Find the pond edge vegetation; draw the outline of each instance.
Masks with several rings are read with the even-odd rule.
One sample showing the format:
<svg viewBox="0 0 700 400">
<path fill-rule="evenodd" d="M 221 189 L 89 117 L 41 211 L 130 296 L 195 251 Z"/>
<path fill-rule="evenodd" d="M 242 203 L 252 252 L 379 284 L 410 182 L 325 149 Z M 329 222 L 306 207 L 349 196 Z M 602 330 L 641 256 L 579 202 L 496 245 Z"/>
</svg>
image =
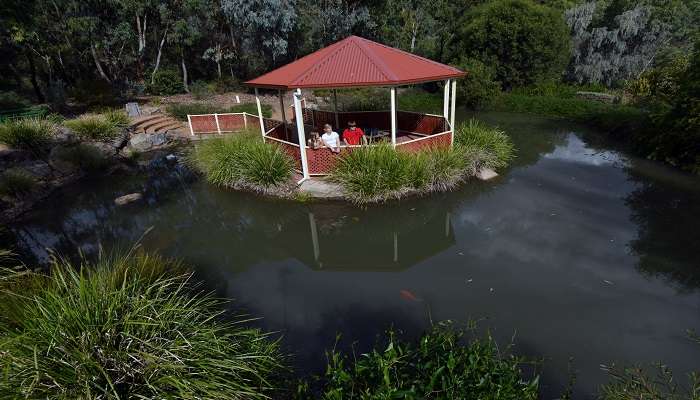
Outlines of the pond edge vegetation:
<svg viewBox="0 0 700 400">
<path fill-rule="evenodd" d="M 379 203 L 403 198 L 412 195 L 423 195 L 428 193 L 451 191 L 484 169 L 501 170 L 507 167 L 515 156 L 515 149 L 509 137 L 501 130 L 473 119 L 463 123 L 456 129 L 453 146 L 434 146 L 414 153 L 394 149 L 388 144 L 365 146 L 341 153 L 340 158 L 327 180 L 339 185 L 342 190 L 344 199 L 357 204 Z M 207 181 L 218 186 L 289 198 L 294 198 L 300 193 L 291 179 L 294 175 L 292 158 L 274 143 L 265 143 L 255 131 L 250 130 L 222 137 L 208 138 L 195 144 L 188 158 L 188 165 L 201 172 Z"/>
</svg>

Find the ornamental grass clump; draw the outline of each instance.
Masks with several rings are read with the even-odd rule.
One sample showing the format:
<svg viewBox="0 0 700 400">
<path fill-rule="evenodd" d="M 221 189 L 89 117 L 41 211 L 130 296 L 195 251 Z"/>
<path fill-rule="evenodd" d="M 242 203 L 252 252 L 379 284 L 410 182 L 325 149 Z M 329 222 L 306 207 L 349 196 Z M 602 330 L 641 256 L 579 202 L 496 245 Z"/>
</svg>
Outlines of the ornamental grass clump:
<svg viewBox="0 0 700 400">
<path fill-rule="evenodd" d="M 469 155 L 471 159 L 475 160 L 477 169 L 488 168 L 496 170 L 507 167 L 515 156 L 515 148 L 509 136 L 503 131 L 497 128 L 491 127 L 475 119 L 472 119 L 460 125 L 455 132 L 455 145 L 460 147 Z"/>
<path fill-rule="evenodd" d="M 527 361 L 522 358 L 501 352 L 491 337 L 469 339 L 466 331 L 455 328 L 449 323 L 442 323 L 434 327 L 416 341 L 408 341 L 398 337 L 397 333 L 390 330 L 375 348 L 361 356 L 342 354 L 334 349 L 326 355 L 328 360 L 325 374 L 320 380 L 320 385 L 314 389 L 311 385 L 300 385 L 301 398 L 346 399 L 453 399 L 534 400 L 538 398 L 539 378 L 535 373 L 530 376 L 523 371 L 522 367 Z"/>
<path fill-rule="evenodd" d="M 84 115 L 79 118 L 67 121 L 64 124 L 73 131 L 76 135 L 82 139 L 93 140 L 108 140 L 114 138 L 117 134 L 120 127 L 115 124 L 115 121 L 103 115 Z"/>
<path fill-rule="evenodd" d="M 10 168 L 0 173 L 0 195 L 11 196 L 16 198 L 21 197 L 31 192 L 37 185 L 36 178 L 28 172 L 20 168 Z"/>
<path fill-rule="evenodd" d="M 470 175 L 469 160 L 464 150 L 458 147 L 452 148 L 441 146 L 430 147 L 416 153 L 397 151 L 386 143 L 381 145 L 361 147 L 342 155 L 331 174 L 331 179 L 342 186 L 351 200 L 357 203 L 365 203 L 380 202 L 399 198 L 409 193 L 422 193 L 451 190 Z"/>
<path fill-rule="evenodd" d="M 197 169 L 201 171 L 210 183 L 220 186 L 251 190 L 266 193 L 272 191 L 285 189 L 290 180 L 293 170 L 293 160 L 279 146 L 262 141 L 259 135 L 251 132 L 241 132 L 221 138 L 208 139 L 200 142 L 194 149 L 190 157 L 190 163 Z"/>
<path fill-rule="evenodd" d="M 246 328 L 244 318 L 227 315 L 223 320 L 224 302 L 199 291 L 178 263 L 148 254 L 103 258 L 95 263 L 72 264 L 64 260 L 54 260 L 49 274 L 5 269 L 0 276 L 0 362 L 3 373 L 0 377 L 0 398 L 46 398 L 79 399 L 95 398 L 148 399 L 155 398 L 260 399 L 269 398 L 273 377 L 281 368 L 279 344 L 257 329 Z"/>
<path fill-rule="evenodd" d="M 355 149 L 341 156 L 331 174 L 331 179 L 342 186 L 351 200 L 358 203 L 378 202 L 398 198 L 411 190 L 411 168 L 413 161 L 408 153 L 398 152 L 387 144 L 380 144 L 375 146 L 367 146 Z"/>
<path fill-rule="evenodd" d="M 13 148 L 34 151 L 40 151 L 49 143 L 56 130 L 56 124 L 49 120 L 43 119 L 20 119 L 16 120 L 10 120 L 0 123 L 0 142 Z"/>
</svg>

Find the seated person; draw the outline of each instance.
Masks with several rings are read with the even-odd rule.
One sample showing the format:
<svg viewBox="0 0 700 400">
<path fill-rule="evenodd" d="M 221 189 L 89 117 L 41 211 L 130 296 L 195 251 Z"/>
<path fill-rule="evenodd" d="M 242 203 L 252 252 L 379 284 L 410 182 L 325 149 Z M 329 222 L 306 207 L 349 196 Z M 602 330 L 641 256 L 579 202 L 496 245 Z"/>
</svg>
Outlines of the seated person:
<svg viewBox="0 0 700 400">
<path fill-rule="evenodd" d="M 315 132 L 312 132 L 310 137 L 307 142 L 308 142 L 308 146 L 315 150 L 323 146 L 323 144 L 319 135 L 319 133 L 314 131 Z"/>
<path fill-rule="evenodd" d="M 337 132 L 333 132 L 331 124 L 324 124 L 324 133 L 321 137 L 323 144 L 327 147 L 334 153 L 340 153 L 340 138 Z"/>
<path fill-rule="evenodd" d="M 346 145 L 355 145 L 366 144 L 366 139 L 363 130 L 360 128 L 356 127 L 356 121 L 352 120 L 348 122 L 348 127 L 343 132 L 342 136 L 343 140 Z"/>
</svg>

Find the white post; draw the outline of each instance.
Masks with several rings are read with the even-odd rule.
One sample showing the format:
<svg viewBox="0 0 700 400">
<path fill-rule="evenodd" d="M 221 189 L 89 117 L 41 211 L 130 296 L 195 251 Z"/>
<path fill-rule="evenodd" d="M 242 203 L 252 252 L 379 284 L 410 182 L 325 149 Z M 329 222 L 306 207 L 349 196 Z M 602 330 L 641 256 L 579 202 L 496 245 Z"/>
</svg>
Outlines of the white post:
<svg viewBox="0 0 700 400">
<path fill-rule="evenodd" d="M 244 113 L 243 114 L 244 129 L 247 129 L 247 115 L 248 114 Z"/>
<path fill-rule="evenodd" d="M 284 125 L 285 133 L 285 138 L 289 139 L 288 134 L 288 129 L 287 125 L 286 112 L 284 102 L 284 94 L 282 90 L 278 90 L 278 95 L 280 104 L 280 108 L 282 116 L 282 120 Z"/>
<path fill-rule="evenodd" d="M 455 119 L 456 97 L 456 87 L 457 83 L 455 79 L 452 82 L 451 104 L 450 121 L 450 126 L 452 131 L 454 131 L 455 125 Z"/>
<path fill-rule="evenodd" d="M 396 87 L 392 87 L 391 90 L 391 111 L 390 109 L 391 115 L 391 136 L 392 146 L 396 148 L 396 135 L 397 131 L 396 110 Z"/>
<path fill-rule="evenodd" d="M 340 130 L 338 113 L 337 98 L 337 90 L 333 88 L 334 105 L 335 125 L 335 130 L 339 132 Z"/>
<path fill-rule="evenodd" d="M 295 117 L 297 128 L 299 145 L 303 175 L 303 179 L 309 179 L 309 174 L 308 163 L 306 153 L 306 141 L 304 127 L 303 114 L 301 104 L 301 89 L 297 89 L 294 93 L 294 99 Z"/>
<path fill-rule="evenodd" d="M 194 136 L 194 132 L 192 126 L 191 117 L 188 113 L 188 119 L 189 127 L 191 135 L 192 136 Z"/>
<path fill-rule="evenodd" d="M 218 116 L 218 114 L 216 113 L 214 114 L 215 120 L 215 121 L 217 129 L 217 132 L 220 136 L 222 133 L 220 127 Z"/>
<path fill-rule="evenodd" d="M 262 113 L 261 105 L 257 88 L 255 88 L 256 104 L 257 104 L 258 116 L 261 132 L 261 134 L 264 140 L 265 135 L 265 131 Z"/>
<path fill-rule="evenodd" d="M 444 89 L 443 108 L 443 114 L 446 121 L 449 121 L 449 99 L 451 82 L 450 78 L 445 81 Z"/>
</svg>

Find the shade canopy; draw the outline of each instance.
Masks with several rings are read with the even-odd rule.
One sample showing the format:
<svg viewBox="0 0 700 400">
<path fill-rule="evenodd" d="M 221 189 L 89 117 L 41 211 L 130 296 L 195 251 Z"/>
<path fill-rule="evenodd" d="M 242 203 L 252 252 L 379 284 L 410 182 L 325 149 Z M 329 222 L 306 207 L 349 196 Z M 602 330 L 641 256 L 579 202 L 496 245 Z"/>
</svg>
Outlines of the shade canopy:
<svg viewBox="0 0 700 400">
<path fill-rule="evenodd" d="M 254 87 L 292 90 L 296 88 L 330 88 L 380 86 L 395 86 L 463 77 L 466 73 L 454 67 L 446 65 L 397 49 L 356 36 L 349 37 L 245 83 Z"/>
</svg>

